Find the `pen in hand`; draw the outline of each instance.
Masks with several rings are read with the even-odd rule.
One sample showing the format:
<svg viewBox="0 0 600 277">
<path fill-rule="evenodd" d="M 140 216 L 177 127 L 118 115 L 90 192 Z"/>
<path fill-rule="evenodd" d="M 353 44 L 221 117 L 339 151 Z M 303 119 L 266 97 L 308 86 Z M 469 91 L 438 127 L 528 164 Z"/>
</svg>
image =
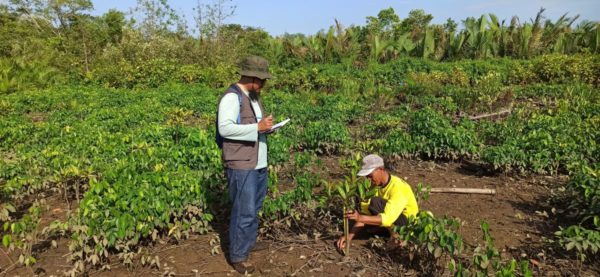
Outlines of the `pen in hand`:
<svg viewBox="0 0 600 277">
<path fill-rule="evenodd" d="M 260 132 L 264 132 L 268 131 L 272 128 L 273 124 L 273 119 L 272 115 L 270 115 L 262 119 L 258 122 L 258 131 Z"/>
</svg>

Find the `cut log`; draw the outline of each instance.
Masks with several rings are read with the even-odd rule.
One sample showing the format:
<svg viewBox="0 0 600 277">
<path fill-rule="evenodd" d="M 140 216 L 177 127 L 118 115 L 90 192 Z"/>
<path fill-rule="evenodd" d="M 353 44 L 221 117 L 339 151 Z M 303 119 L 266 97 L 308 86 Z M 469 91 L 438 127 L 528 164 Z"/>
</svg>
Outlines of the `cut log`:
<svg viewBox="0 0 600 277">
<path fill-rule="evenodd" d="M 496 190 L 494 189 L 488 189 L 468 188 L 431 188 L 430 192 L 433 193 L 453 193 L 474 194 L 496 194 Z"/>
<path fill-rule="evenodd" d="M 470 116 L 469 119 L 474 120 L 491 117 L 501 116 L 512 113 L 511 112 L 511 109 L 507 108 L 494 113 L 490 113 L 473 116 Z"/>
</svg>

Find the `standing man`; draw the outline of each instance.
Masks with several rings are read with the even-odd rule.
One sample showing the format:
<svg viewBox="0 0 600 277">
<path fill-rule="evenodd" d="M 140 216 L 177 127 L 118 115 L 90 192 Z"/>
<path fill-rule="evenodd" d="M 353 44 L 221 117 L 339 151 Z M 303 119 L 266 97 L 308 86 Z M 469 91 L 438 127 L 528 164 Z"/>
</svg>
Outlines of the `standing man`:
<svg viewBox="0 0 600 277">
<path fill-rule="evenodd" d="M 250 251 L 264 249 L 264 245 L 256 244 L 258 224 L 258 213 L 262 207 L 264 198 L 266 194 L 268 173 L 267 166 L 267 141 L 266 134 L 272 127 L 272 115 L 267 116 L 260 99 L 261 90 L 264 86 L 266 81 L 272 77 L 269 73 L 267 60 L 257 56 L 251 56 L 241 61 L 239 73 L 241 77 L 239 81 L 229 87 L 219 101 L 217 116 L 217 142 L 222 145 L 222 157 L 226 172 L 229 190 L 229 198 L 232 205 L 229 229 L 229 258 L 234 269 L 240 273 L 252 273 L 255 269 L 253 265 L 247 261 Z"/>
<path fill-rule="evenodd" d="M 370 181 L 372 186 L 377 188 L 375 196 L 370 199 L 366 202 L 361 202 L 361 212 L 351 211 L 346 214 L 347 218 L 356 222 L 350 231 L 347 239 L 351 241 L 357 233 L 363 229 L 365 225 L 385 227 L 388 229 L 393 238 L 392 226 L 405 226 L 408 222 L 408 218 L 416 216 L 418 212 L 418 208 L 416 199 L 409 184 L 400 178 L 396 176 L 391 175 L 385 168 L 383 159 L 377 155 L 372 154 L 363 158 L 362 167 L 357 176 L 366 176 Z M 338 240 L 336 244 L 339 249 L 343 249 L 347 243 L 343 234 Z"/>
</svg>

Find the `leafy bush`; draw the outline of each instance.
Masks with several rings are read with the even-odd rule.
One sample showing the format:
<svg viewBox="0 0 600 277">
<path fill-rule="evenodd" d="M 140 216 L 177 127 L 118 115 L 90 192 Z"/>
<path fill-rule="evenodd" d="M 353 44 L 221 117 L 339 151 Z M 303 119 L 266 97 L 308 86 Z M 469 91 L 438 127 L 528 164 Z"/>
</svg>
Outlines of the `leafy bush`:
<svg viewBox="0 0 600 277">
<path fill-rule="evenodd" d="M 579 225 L 572 225 L 566 228 L 559 227 L 561 228 L 555 234 L 558 239 L 558 244 L 563 247 L 566 251 L 575 252 L 577 256 L 581 261 L 585 261 L 590 254 L 592 258 L 597 257 L 600 247 L 600 220 L 597 215 L 594 219 L 594 226 L 592 229 L 588 229 Z"/>
<path fill-rule="evenodd" d="M 200 71 L 199 82 L 207 85 L 212 88 L 223 88 L 229 86 L 229 85 L 238 81 L 239 77 L 237 73 L 237 68 L 235 65 L 227 64 L 219 64 L 213 67 L 208 67 L 204 68 Z"/>
<path fill-rule="evenodd" d="M 449 257 L 457 257 L 463 251 L 463 240 L 457 232 L 460 226 L 459 220 L 448 218 L 436 218 L 429 212 L 421 212 L 414 218 L 410 218 L 408 224 L 397 229 L 401 241 L 409 243 L 409 248 L 411 252 L 423 255 L 422 258 L 426 260 L 436 260 L 443 255 L 449 255 Z"/>
<path fill-rule="evenodd" d="M 412 137 L 408 133 L 401 129 L 396 129 L 391 132 L 385 139 L 384 143 L 382 147 L 382 151 L 386 156 L 399 157 L 409 157 L 413 155 L 417 150 L 417 145 L 412 141 Z"/>
<path fill-rule="evenodd" d="M 269 85 L 276 89 L 285 91 L 290 92 L 299 92 L 308 91 L 312 89 L 312 83 L 310 83 L 308 75 L 309 75 L 309 70 L 305 67 L 301 67 L 290 69 L 276 67 L 271 71 L 275 77 L 272 81 L 269 82 Z"/>
<path fill-rule="evenodd" d="M 515 63 L 510 69 L 508 73 L 507 80 L 507 84 L 513 84 L 524 85 L 531 84 L 539 82 L 539 76 L 535 73 L 532 62 L 526 62 L 524 63 Z"/>
<path fill-rule="evenodd" d="M 313 193 L 313 188 L 317 187 L 320 183 L 318 178 L 310 173 L 305 172 L 293 177 L 296 184 L 292 190 L 281 193 L 277 190 L 271 195 L 265 198 L 263 208 L 259 214 L 259 216 L 270 219 L 270 220 L 279 219 L 286 216 L 291 215 L 298 219 L 300 216 L 295 209 L 295 208 L 304 203 L 305 204 L 314 198 Z"/>
<path fill-rule="evenodd" d="M 108 64 L 95 67 L 87 76 L 87 81 L 93 84 L 97 84 L 107 88 L 133 88 L 141 85 L 145 87 L 156 87 L 158 82 L 161 82 L 173 72 L 168 72 L 168 75 L 156 75 L 151 72 L 162 72 L 160 68 L 153 69 L 145 67 L 155 65 L 160 66 L 165 60 L 155 60 L 153 65 L 150 61 L 146 61 L 144 66 L 141 65 L 144 63 L 136 64 L 125 60 L 121 60 L 113 64 Z M 174 69 L 174 64 L 170 65 L 166 65 L 162 70 Z M 145 81 L 152 81 L 152 84 L 146 84 Z"/>
<path fill-rule="evenodd" d="M 203 76 L 202 68 L 196 65 L 182 65 L 178 70 L 177 75 L 180 82 L 187 84 L 197 83 L 202 81 L 202 74 Z"/>
<path fill-rule="evenodd" d="M 564 99 L 568 99 L 572 98 L 572 93 L 583 93 L 583 91 L 592 91 L 593 87 L 590 85 L 581 83 L 575 84 L 554 84 L 538 83 L 524 86 L 513 87 L 514 91 L 516 97 L 524 100 L 527 99 L 534 99 L 539 100 L 551 98 Z"/>
<path fill-rule="evenodd" d="M 364 125 L 367 137 L 374 138 L 383 137 L 396 129 L 404 129 L 407 127 L 409 111 L 410 107 L 403 105 L 392 108 L 390 111 L 384 112 L 380 112 L 371 114 L 369 119 L 369 123 Z"/>
<path fill-rule="evenodd" d="M 316 103 L 317 107 L 309 111 L 305 111 L 305 113 L 309 113 L 309 119 L 316 120 L 321 120 L 325 118 L 332 121 L 346 123 L 350 123 L 361 115 L 365 109 L 366 106 L 356 101 L 348 101 L 349 99 L 342 95 L 335 95 L 331 96 L 321 95 L 316 96 Z"/>
<path fill-rule="evenodd" d="M 313 150 L 321 154 L 333 154 L 340 153 L 350 141 L 349 131 L 345 124 L 327 121 L 316 121 L 314 122 L 308 122 L 304 129 L 303 144 L 306 149 Z"/>
<path fill-rule="evenodd" d="M 496 169 L 500 169 L 504 171 L 516 170 L 520 172 L 524 172 L 528 166 L 527 157 L 526 153 L 519 146 L 512 143 L 507 143 L 497 146 L 493 146 L 484 148 L 481 155 L 481 159 L 486 162 L 492 165 Z"/>
<path fill-rule="evenodd" d="M 407 77 L 409 83 L 417 84 L 435 88 L 436 87 L 440 88 L 440 86 L 449 85 L 465 87 L 470 85 L 469 76 L 460 68 L 454 68 L 450 71 L 446 72 L 439 71 L 425 72 L 410 72 Z"/>
<path fill-rule="evenodd" d="M 525 260 L 520 262 L 519 268 L 517 268 L 517 261 L 513 258 L 507 263 L 501 260 L 501 257 L 499 252 L 494 246 L 492 237 L 489 231 L 489 227 L 487 222 L 482 222 L 480 226 L 483 233 L 484 246 L 478 245 L 474 250 L 470 267 L 465 267 L 462 263 L 451 260 L 449 267 L 450 271 L 454 273 L 455 276 L 488 276 L 491 274 L 495 274 L 495 276 L 507 277 L 518 276 L 525 276 L 529 277 L 533 276 L 533 273 L 529 266 L 529 262 Z"/>
<path fill-rule="evenodd" d="M 281 130 L 277 132 L 279 133 L 272 134 L 268 136 L 268 158 L 269 164 L 276 165 L 284 164 L 288 162 L 290 158 L 290 152 L 292 145 L 292 140 L 284 134 L 281 133 L 286 130 Z"/>
<path fill-rule="evenodd" d="M 74 234 L 72 253 L 79 270 L 85 264 L 96 264 L 106 260 L 107 252 L 117 252 L 125 262 L 131 262 L 130 250 L 139 248 L 138 242 L 167 235 L 179 238 L 189 233 L 206 231 L 211 217 L 207 204 L 217 202 L 222 196 L 219 187 L 223 182 L 220 154 L 209 132 L 188 126 L 192 110 L 186 107 L 204 108 L 206 102 L 215 101 L 217 94 L 198 87 L 181 90 L 172 90 L 168 88 L 149 90 L 142 94 L 136 92 L 77 87 L 8 95 L 6 99 L 11 103 L 10 114 L 0 120 L 0 148 L 3 154 L 9 147 L 17 159 L 2 162 L 0 173 L 2 193 L 14 208 L 26 198 L 42 191 L 68 192 L 67 204 L 80 200 L 79 206 L 65 229 Z M 21 218 L 8 215 L 8 226 L 15 224 L 14 230 L 6 240 L 17 241 L 21 235 L 32 238 L 22 245 L 23 254 L 27 254 L 27 246 L 37 241 L 42 234 L 28 231 L 37 229 L 32 225 L 35 214 L 33 210 Z M 34 122 L 26 115 L 31 112 L 43 115 Z M 214 114 L 214 105 L 201 113 Z M 177 137 L 173 136 L 173 128 L 177 128 Z M 0 213 L 6 205 L 1 205 Z M 198 89 L 206 93 L 197 93 Z"/>
<path fill-rule="evenodd" d="M 31 88 L 44 88 L 50 85 L 56 84 L 60 82 L 64 79 L 58 70 L 49 65 L 47 61 L 37 59 L 31 60 L 23 58 L 12 59 L 0 58 L 0 94 L 11 93 Z"/>
<path fill-rule="evenodd" d="M 567 187 L 572 196 L 569 205 L 567 209 L 572 216 L 574 216 L 583 223 L 590 222 L 595 215 L 600 215 L 600 164 L 596 163 L 595 165 L 589 166 L 583 165 L 578 168 L 570 179 Z"/>
<path fill-rule="evenodd" d="M 452 126 L 451 122 L 445 117 L 429 108 L 425 108 L 413 113 L 409 127 L 412 140 L 417 146 L 417 151 L 422 155 L 428 158 L 440 158 L 455 159 L 463 157 L 470 157 L 476 155 L 479 150 L 479 145 L 478 138 L 475 132 L 473 123 L 468 121 L 463 121 L 456 126 Z"/>
<path fill-rule="evenodd" d="M 591 129 L 596 121 L 592 118 L 585 118 L 570 111 L 565 111 L 556 113 L 540 114 L 536 113 L 527 121 L 511 119 L 501 124 L 497 129 L 494 139 L 500 142 L 496 145 L 484 148 L 481 159 L 490 163 L 496 168 L 514 168 L 520 171 L 529 170 L 540 173 L 564 171 L 569 164 L 581 161 L 595 162 L 594 154 L 597 150 L 596 137 Z"/>
<path fill-rule="evenodd" d="M 137 64 L 133 64 L 127 61 L 122 61 L 117 64 L 112 64 L 96 67 L 88 77 L 88 81 L 105 87 L 122 88 L 155 88 L 170 83 L 202 83 L 211 88 L 222 88 L 227 86 L 232 83 L 237 81 L 238 76 L 234 65 L 219 65 L 212 67 L 201 67 L 193 65 L 184 65 L 180 67 L 174 60 L 158 59 L 153 59 L 148 61 L 143 61 Z"/>
<path fill-rule="evenodd" d="M 136 66 L 127 78 L 130 79 L 134 87 L 148 87 L 152 88 L 157 87 L 175 79 L 177 67 L 177 63 L 173 60 L 157 59 L 153 59 L 148 61 L 144 61 L 140 64 Z"/>
<path fill-rule="evenodd" d="M 545 55 L 539 58 L 534 61 L 534 71 L 542 82 L 562 83 L 579 81 L 592 84 L 598 84 L 598 78 L 599 67 L 597 63 L 597 58 L 589 55 L 580 55 L 570 56 L 553 54 L 555 55 Z"/>
</svg>

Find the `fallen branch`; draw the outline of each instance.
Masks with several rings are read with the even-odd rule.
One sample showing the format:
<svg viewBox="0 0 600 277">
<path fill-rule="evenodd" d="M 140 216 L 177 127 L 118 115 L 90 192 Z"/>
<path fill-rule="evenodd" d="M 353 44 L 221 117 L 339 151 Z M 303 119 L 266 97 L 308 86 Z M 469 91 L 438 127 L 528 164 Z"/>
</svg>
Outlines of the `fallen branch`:
<svg viewBox="0 0 600 277">
<path fill-rule="evenodd" d="M 496 190 L 494 189 L 488 189 L 468 188 L 431 188 L 430 192 L 433 193 L 454 193 L 475 194 L 496 194 Z"/>
<path fill-rule="evenodd" d="M 489 113 L 473 116 L 469 116 L 469 119 L 474 120 L 476 120 L 484 118 L 499 116 L 501 116 L 512 113 L 511 112 L 511 109 L 507 108 L 506 108 L 494 113 Z"/>
<path fill-rule="evenodd" d="M 325 250 L 315 253 L 313 253 L 313 256 L 312 254 L 308 260 L 307 258 L 307 262 L 306 262 L 299 268 L 294 271 L 291 275 L 292 276 L 296 276 L 301 270 L 312 262 L 322 254 Z"/>
<path fill-rule="evenodd" d="M 11 265 L 6 268 L 6 269 L 1 272 L 0 271 L 0 276 L 7 276 L 4 274 L 6 274 L 10 271 L 15 267 L 16 267 L 17 264 L 16 263 L 12 263 Z"/>
<path fill-rule="evenodd" d="M 1 272 L 0 271 L 0 276 L 4 276 L 17 265 L 17 263 L 13 261 L 13 260 L 8 253 L 4 251 L 4 250 L 0 248 L 0 251 L 7 257 L 11 264 Z"/>
<path fill-rule="evenodd" d="M 171 246 L 157 251 L 151 253 L 149 256 L 154 256 L 162 252 L 163 252 L 174 249 L 184 247 L 186 247 L 190 245 L 188 242 L 188 244 L 184 244 Z M 201 247 L 204 248 L 206 247 Z"/>
</svg>

